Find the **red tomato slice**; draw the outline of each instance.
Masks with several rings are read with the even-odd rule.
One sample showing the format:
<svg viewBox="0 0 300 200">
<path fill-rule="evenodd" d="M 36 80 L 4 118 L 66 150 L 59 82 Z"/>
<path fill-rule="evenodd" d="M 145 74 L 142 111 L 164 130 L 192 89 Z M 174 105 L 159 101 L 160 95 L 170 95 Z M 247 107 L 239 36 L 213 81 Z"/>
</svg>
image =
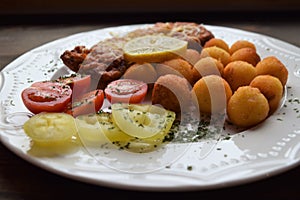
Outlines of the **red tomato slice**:
<svg viewBox="0 0 300 200">
<path fill-rule="evenodd" d="M 73 99 L 74 97 L 76 98 L 84 94 L 88 91 L 90 90 L 91 84 L 91 76 L 89 75 L 71 74 L 73 75 L 61 77 L 56 81 L 64 83 L 70 86 L 72 90 Z"/>
<path fill-rule="evenodd" d="M 27 108 L 29 110 L 33 113 L 36 114 L 42 112 L 62 112 L 71 100 L 72 91 L 70 87 L 70 86 L 58 82 L 48 81 L 42 81 L 44 82 L 39 82 L 33 83 L 30 87 L 23 90 L 21 96 L 24 104 Z"/>
<path fill-rule="evenodd" d="M 101 90 L 95 90 L 85 94 L 80 97 L 75 99 L 73 97 L 73 101 L 69 103 L 65 112 L 74 116 L 75 117 L 79 115 L 95 113 L 99 111 L 101 108 L 103 104 L 104 100 L 104 92 Z"/>
<path fill-rule="evenodd" d="M 118 102 L 127 103 L 139 103 L 143 101 L 147 93 L 148 88 L 147 84 L 141 81 L 130 79 L 120 79 L 114 81 L 109 84 L 108 85 L 104 92 L 105 92 L 106 98 L 112 103 L 120 103 Z"/>
</svg>

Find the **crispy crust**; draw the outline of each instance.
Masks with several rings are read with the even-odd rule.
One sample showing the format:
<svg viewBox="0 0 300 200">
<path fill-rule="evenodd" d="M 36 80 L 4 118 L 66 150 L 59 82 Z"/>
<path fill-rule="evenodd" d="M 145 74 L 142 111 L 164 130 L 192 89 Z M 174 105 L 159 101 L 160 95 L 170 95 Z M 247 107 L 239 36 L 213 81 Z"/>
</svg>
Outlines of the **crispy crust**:
<svg viewBox="0 0 300 200">
<path fill-rule="evenodd" d="M 60 57 L 65 65 L 73 71 L 78 73 L 91 75 L 97 88 L 104 89 L 108 83 L 121 77 L 132 63 L 129 63 L 124 59 L 123 54 L 122 46 L 129 40 L 140 36 L 156 34 L 162 34 L 184 40 L 188 42 L 188 47 L 200 51 L 204 43 L 215 36 L 203 26 L 195 23 L 181 22 L 177 22 L 175 23 L 157 23 L 148 28 L 142 29 L 138 29 L 129 33 L 125 36 L 121 38 L 111 38 L 100 42 L 89 49 L 84 46 L 76 46 L 72 51 L 66 50 Z"/>
</svg>

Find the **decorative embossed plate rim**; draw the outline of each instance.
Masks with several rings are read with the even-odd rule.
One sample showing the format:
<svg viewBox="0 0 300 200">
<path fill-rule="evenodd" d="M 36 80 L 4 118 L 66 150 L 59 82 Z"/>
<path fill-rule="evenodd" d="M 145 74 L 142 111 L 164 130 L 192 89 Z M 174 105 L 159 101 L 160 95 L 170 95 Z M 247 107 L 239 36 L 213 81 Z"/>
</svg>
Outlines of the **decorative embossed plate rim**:
<svg viewBox="0 0 300 200">
<path fill-rule="evenodd" d="M 230 136 L 230 139 L 220 140 L 207 157 L 198 157 L 199 149 L 198 144 L 192 144 L 186 153 L 171 165 L 153 173 L 134 174 L 115 171 L 100 164 L 83 149 L 77 150 L 69 154 L 52 157 L 36 157 L 29 154 L 30 142 L 22 130 L 22 124 L 28 118 L 28 114 L 20 99 L 20 92 L 34 81 L 49 79 L 56 75 L 57 70 L 66 70 L 59 58 L 60 54 L 66 49 L 70 49 L 77 45 L 83 45 L 90 46 L 101 40 L 114 35 L 121 35 L 127 32 L 147 25 L 131 25 L 108 28 L 76 34 L 51 42 L 27 52 L 5 67 L 0 73 L 1 109 L 1 115 L 0 134 L 2 143 L 8 148 L 22 158 L 35 165 L 52 172 L 68 178 L 103 186 L 135 190 L 168 191 L 178 191 L 199 190 L 226 187 L 245 183 L 265 178 L 282 172 L 299 165 L 300 161 L 300 107 L 299 103 L 300 91 L 300 48 L 271 37 L 246 31 L 224 27 L 204 25 L 214 33 L 216 37 L 224 39 L 229 44 L 240 39 L 245 39 L 254 42 L 261 57 L 273 55 L 277 57 L 288 67 L 289 77 L 286 90 L 286 94 L 282 107 L 262 124 L 249 130 Z"/>
</svg>

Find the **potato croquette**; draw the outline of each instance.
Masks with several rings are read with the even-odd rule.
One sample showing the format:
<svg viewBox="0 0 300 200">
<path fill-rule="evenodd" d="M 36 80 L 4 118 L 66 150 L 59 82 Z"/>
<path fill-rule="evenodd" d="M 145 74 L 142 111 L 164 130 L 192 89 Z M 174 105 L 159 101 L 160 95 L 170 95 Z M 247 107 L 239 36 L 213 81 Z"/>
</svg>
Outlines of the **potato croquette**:
<svg viewBox="0 0 300 200">
<path fill-rule="evenodd" d="M 157 78 L 157 74 L 155 68 L 149 63 L 145 63 L 143 64 L 134 64 L 128 68 L 124 74 L 124 78 L 126 79 L 130 79 L 139 80 L 144 82 L 150 84 L 155 82 Z"/>
<path fill-rule="evenodd" d="M 259 55 L 258 55 L 254 49 L 247 47 L 245 48 L 243 48 L 239 49 L 232 54 L 231 57 L 231 62 L 234 61 L 239 61 L 237 60 L 245 61 L 253 65 L 254 66 L 256 66 L 259 61 L 261 60 Z"/>
<path fill-rule="evenodd" d="M 203 48 L 200 54 L 201 59 L 202 58 L 207 57 L 212 57 L 216 59 L 221 61 L 224 66 L 226 66 L 230 61 L 230 54 L 226 51 L 223 49 L 216 46 L 212 46 L 214 47 L 209 47 Z"/>
<path fill-rule="evenodd" d="M 199 59 L 200 61 L 200 54 L 197 50 L 191 49 L 187 49 L 185 55 L 182 57 L 191 64 L 194 65 Z"/>
<path fill-rule="evenodd" d="M 230 121 L 237 126 L 246 128 L 251 127 L 258 124 L 266 119 L 268 115 L 269 111 L 269 105 L 267 100 L 265 96 L 261 93 L 259 89 L 249 86 L 243 86 L 238 89 L 232 96 L 229 100 L 227 107 L 227 114 Z"/>
<path fill-rule="evenodd" d="M 158 104 L 167 109 L 175 112 L 178 113 L 181 111 L 187 111 L 188 107 L 191 102 L 191 97 L 190 86 L 187 80 L 186 79 L 173 74 L 167 74 L 169 75 L 160 76 L 155 83 L 154 86 L 152 93 L 152 104 Z"/>
<path fill-rule="evenodd" d="M 256 71 L 255 67 L 251 64 L 244 61 L 233 61 L 235 62 L 231 62 L 224 68 L 223 75 L 224 79 L 228 82 L 231 87 L 232 91 L 233 91 L 237 90 L 240 86 L 244 86 L 249 85 L 256 75 Z"/>
<path fill-rule="evenodd" d="M 283 87 L 279 79 L 276 77 L 269 75 L 260 75 L 256 77 L 255 77 L 250 84 L 250 86 L 254 87 L 259 89 L 262 94 L 267 98 L 269 105 L 270 108 L 269 115 L 274 113 L 279 106 L 283 93 Z"/>
<path fill-rule="evenodd" d="M 229 53 L 230 51 L 230 54 L 232 54 L 236 51 L 242 48 L 248 48 L 246 47 L 254 49 L 256 52 L 256 48 L 255 45 L 251 42 L 244 40 L 239 40 L 237 41 L 231 45 L 230 49 Z"/>
<path fill-rule="evenodd" d="M 217 75 L 222 76 L 224 68 L 223 64 L 218 60 L 214 58 L 210 57 L 206 57 L 201 59 L 194 65 L 193 72 L 195 82 L 199 80 L 202 77 L 209 75 Z"/>
<path fill-rule="evenodd" d="M 265 58 L 256 65 L 257 76 L 258 75 L 271 75 L 277 77 L 281 82 L 283 86 L 285 86 L 288 78 L 288 71 L 284 64 L 274 56 L 270 56 Z"/>
<path fill-rule="evenodd" d="M 229 52 L 229 47 L 227 43 L 223 40 L 218 38 L 213 38 L 211 39 L 205 43 L 204 48 L 209 47 L 216 46 L 223 49 L 229 53 L 230 51 Z"/>
<path fill-rule="evenodd" d="M 167 74 L 173 74 L 181 76 L 187 79 L 190 84 L 193 84 L 193 80 L 194 80 L 192 69 L 193 67 L 191 64 L 184 60 L 180 58 L 175 58 L 177 59 L 172 59 L 161 63 L 156 65 L 156 71 L 158 76 L 166 75 Z"/>
<path fill-rule="evenodd" d="M 193 101 L 197 101 L 199 108 L 200 112 L 210 114 L 214 113 L 218 113 L 224 111 L 226 108 L 227 103 L 232 94 L 232 93 L 231 89 L 229 85 L 222 77 L 215 75 L 210 75 L 202 78 L 198 81 L 197 81 L 193 87 L 192 91 Z"/>
</svg>

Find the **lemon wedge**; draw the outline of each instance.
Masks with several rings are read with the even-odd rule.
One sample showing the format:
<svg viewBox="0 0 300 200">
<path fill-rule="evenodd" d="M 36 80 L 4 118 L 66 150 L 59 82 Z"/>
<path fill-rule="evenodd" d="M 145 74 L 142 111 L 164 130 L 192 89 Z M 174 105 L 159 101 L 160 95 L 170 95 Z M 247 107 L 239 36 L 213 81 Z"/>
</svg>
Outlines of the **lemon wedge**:
<svg viewBox="0 0 300 200">
<path fill-rule="evenodd" d="M 185 41 L 181 40 L 171 37 L 160 35 L 145 35 L 147 36 L 138 37 L 128 41 L 123 47 L 125 59 L 134 62 L 142 63 L 145 62 L 160 62 L 174 58 L 182 55 L 186 52 L 188 43 Z"/>
<path fill-rule="evenodd" d="M 121 130 L 128 135 L 133 137 L 140 138 L 149 138 L 163 131 L 164 130 L 169 131 L 175 118 L 175 113 L 171 111 L 166 110 L 163 108 L 157 106 L 151 105 L 124 104 L 123 104 L 118 103 L 112 105 L 112 117 L 114 122 L 119 128 Z"/>
</svg>

